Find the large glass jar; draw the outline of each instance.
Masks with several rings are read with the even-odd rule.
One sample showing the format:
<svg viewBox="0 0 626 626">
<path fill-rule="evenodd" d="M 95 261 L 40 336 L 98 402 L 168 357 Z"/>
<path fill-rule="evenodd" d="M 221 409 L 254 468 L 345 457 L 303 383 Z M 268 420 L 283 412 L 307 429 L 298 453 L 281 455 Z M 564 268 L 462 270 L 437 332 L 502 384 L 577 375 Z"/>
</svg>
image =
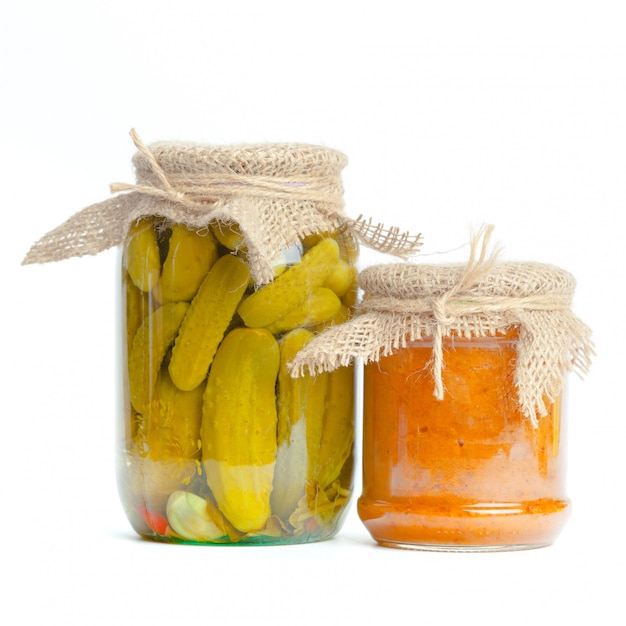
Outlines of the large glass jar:
<svg viewBox="0 0 626 626">
<path fill-rule="evenodd" d="M 348 160 L 342 152 L 325 147 L 299 143 L 212 145 L 191 142 L 161 141 L 145 145 L 134 129 L 129 132 L 137 150 L 132 160 L 136 182 L 111 184 L 112 197 L 82 209 L 33 244 L 23 263 L 43 263 L 101 252 L 116 246 L 121 250 L 120 378 L 117 477 L 122 504 L 133 527 L 141 536 L 169 542 L 212 543 L 297 543 L 329 538 L 337 531 L 351 494 L 354 435 L 354 365 L 348 361 L 337 372 L 311 370 L 305 374 L 294 360 L 324 331 L 342 326 L 352 315 L 356 297 L 356 270 L 359 242 L 384 253 L 405 256 L 418 250 L 422 238 L 359 216 L 356 220 L 345 216 L 341 173 Z M 323 350 L 326 357 L 344 359 L 340 347 Z"/>
<path fill-rule="evenodd" d="M 358 513 L 371 535 L 382 545 L 440 550 L 502 550 L 530 548 L 552 544 L 569 516 L 569 503 L 565 491 L 565 446 L 561 397 L 550 403 L 547 414 L 535 425 L 521 412 L 515 381 L 518 329 L 512 326 L 507 333 L 486 337 L 465 338 L 454 336 L 442 340 L 446 366 L 443 371 L 444 399 L 434 397 L 429 369 L 432 361 L 433 341 L 428 339 L 411 342 L 408 346 L 364 368 L 363 492 L 358 502 Z"/>
<path fill-rule="evenodd" d="M 220 544 L 279 544 L 309 542 L 331 537 L 338 529 L 352 489 L 354 422 L 354 366 L 341 368 L 335 372 L 292 378 L 287 367 L 295 353 L 323 329 L 350 317 L 356 294 L 356 253 L 352 239 L 341 232 L 314 233 L 277 256 L 274 281 L 262 286 L 255 285 L 247 261 L 246 247 L 236 223 L 212 222 L 208 228 L 195 229 L 153 216 L 135 223 L 122 247 L 122 343 L 123 385 L 119 427 L 118 484 L 123 507 L 135 531 L 143 537 L 169 542 Z"/>
</svg>

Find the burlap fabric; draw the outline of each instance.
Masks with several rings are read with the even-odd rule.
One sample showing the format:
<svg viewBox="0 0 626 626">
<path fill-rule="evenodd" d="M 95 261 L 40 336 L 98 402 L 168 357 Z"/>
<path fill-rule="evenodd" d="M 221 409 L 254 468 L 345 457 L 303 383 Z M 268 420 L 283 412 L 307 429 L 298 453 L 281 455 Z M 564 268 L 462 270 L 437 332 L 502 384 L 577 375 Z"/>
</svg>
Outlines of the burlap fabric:
<svg viewBox="0 0 626 626">
<path fill-rule="evenodd" d="M 432 338 L 433 344 L 430 366 L 433 378 L 433 394 L 441 400 L 444 396 L 442 376 L 446 361 L 441 339 L 446 336 L 481 337 L 507 331 L 513 324 L 519 327 L 518 353 L 515 376 L 521 410 L 536 425 L 538 416 L 546 415 L 547 407 L 562 390 L 567 371 L 587 372 L 593 352 L 590 329 L 571 312 L 571 304 L 576 281 L 569 273 L 556 267 L 537 263 L 497 262 L 499 248 L 487 256 L 487 248 L 492 226 L 480 231 L 472 243 L 468 264 L 429 265 L 405 264 L 378 265 L 365 269 L 360 275 L 359 282 L 364 294 L 357 315 L 345 324 L 331 328 L 315 338 L 297 355 L 291 365 L 293 375 L 331 370 L 351 363 L 357 359 L 369 364 L 419 339 Z"/>
<path fill-rule="evenodd" d="M 130 132 L 138 151 L 133 158 L 137 184 L 111 184 L 112 193 L 124 192 L 117 196 L 85 208 L 35 243 L 22 263 L 42 263 L 100 252 L 123 242 L 132 223 L 143 216 L 156 215 L 200 230 L 216 219 L 228 223 L 237 222 L 242 232 L 252 275 L 258 285 L 270 282 L 273 277 L 272 264 L 280 250 L 288 248 L 307 234 L 342 229 L 357 240 L 380 251 L 406 258 L 420 247 L 420 237 L 359 218 L 352 220 L 343 214 L 343 189 L 340 175 L 347 162 L 345 155 L 329 148 L 305 144 L 267 144 L 216 146 L 188 143 L 161 142 L 145 146 L 134 130 Z"/>
</svg>

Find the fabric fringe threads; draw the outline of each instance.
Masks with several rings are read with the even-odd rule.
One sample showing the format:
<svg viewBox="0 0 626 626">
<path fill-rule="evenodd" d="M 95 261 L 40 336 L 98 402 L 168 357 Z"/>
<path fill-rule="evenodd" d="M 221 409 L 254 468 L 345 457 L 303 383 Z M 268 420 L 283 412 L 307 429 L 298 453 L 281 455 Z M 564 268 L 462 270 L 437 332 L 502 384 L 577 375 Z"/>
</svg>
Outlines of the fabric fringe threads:
<svg viewBox="0 0 626 626">
<path fill-rule="evenodd" d="M 472 239 L 468 264 L 429 265 L 403 264 L 378 265 L 366 269 L 360 274 L 359 284 L 365 293 L 356 316 L 344 324 L 328 329 L 311 341 L 291 362 L 292 374 L 296 376 L 309 372 L 318 373 L 347 365 L 358 359 L 367 364 L 423 338 L 433 338 L 433 350 L 431 365 L 435 397 L 441 400 L 444 396 L 442 373 L 445 366 L 442 339 L 449 336 L 480 337 L 495 335 L 516 324 L 520 329 L 515 377 L 521 411 L 536 425 L 538 416 L 546 415 L 548 406 L 561 392 L 567 371 L 587 374 L 593 352 L 590 329 L 570 311 L 575 285 L 575 279 L 564 270 L 545 264 L 498 262 L 499 247 L 488 253 L 493 226 L 485 226 Z"/>
<path fill-rule="evenodd" d="M 311 233 L 342 230 L 351 238 L 379 251 L 406 259 L 421 247 L 421 237 L 373 223 L 360 216 L 355 220 L 343 215 L 343 188 L 340 175 L 347 162 L 345 154 L 328 148 L 305 144 L 261 144 L 230 146 L 215 146 L 187 143 L 160 142 L 145 146 L 135 131 L 131 130 L 131 136 L 138 151 L 133 158 L 136 177 L 136 184 L 118 183 L 111 185 L 111 192 L 119 195 L 84 209 L 37 241 L 24 259 L 23 264 L 52 262 L 76 256 L 96 254 L 123 242 L 131 225 L 140 218 L 154 215 L 201 230 L 214 221 L 238 224 L 243 236 L 252 275 L 258 286 L 273 280 L 272 262 L 280 251 L 286 249 Z"/>
</svg>

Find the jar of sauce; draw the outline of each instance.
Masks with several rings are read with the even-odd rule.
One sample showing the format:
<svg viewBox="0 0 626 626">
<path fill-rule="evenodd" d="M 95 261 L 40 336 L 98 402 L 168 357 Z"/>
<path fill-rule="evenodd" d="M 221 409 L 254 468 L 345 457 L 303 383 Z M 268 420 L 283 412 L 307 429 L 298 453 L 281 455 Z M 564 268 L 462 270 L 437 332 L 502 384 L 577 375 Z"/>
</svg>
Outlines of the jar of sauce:
<svg viewBox="0 0 626 626">
<path fill-rule="evenodd" d="M 363 333 L 358 324 L 367 324 L 377 338 L 370 341 L 370 354 L 353 350 L 365 360 L 363 392 L 363 492 L 357 503 L 358 514 L 373 538 L 382 545 L 446 551 L 489 551 L 533 548 L 551 544 L 562 530 L 571 511 L 565 488 L 565 413 L 562 399 L 567 370 L 587 368 L 591 353 L 590 330 L 569 311 L 575 279 L 560 268 L 534 263 L 500 263 L 483 252 L 478 260 L 462 265 L 390 265 L 365 269 L 359 280 L 365 292 L 360 317 L 352 321 L 353 328 L 337 331 L 357 337 Z"/>
</svg>

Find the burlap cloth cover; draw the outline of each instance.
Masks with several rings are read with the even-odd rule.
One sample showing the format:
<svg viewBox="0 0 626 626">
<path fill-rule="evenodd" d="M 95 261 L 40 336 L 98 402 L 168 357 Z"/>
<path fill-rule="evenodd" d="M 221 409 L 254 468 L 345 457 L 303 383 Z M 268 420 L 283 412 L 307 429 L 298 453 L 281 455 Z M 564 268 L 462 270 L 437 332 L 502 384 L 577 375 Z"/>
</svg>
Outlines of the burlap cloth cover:
<svg viewBox="0 0 626 626">
<path fill-rule="evenodd" d="M 490 226 L 481 230 L 472 242 L 468 264 L 420 265 L 407 263 L 372 266 L 360 274 L 359 283 L 365 295 L 353 320 L 330 329 L 313 339 L 291 362 L 292 374 L 327 371 L 352 363 L 356 359 L 369 363 L 423 338 L 433 338 L 431 365 L 434 396 L 442 400 L 445 392 L 441 377 L 446 361 L 441 339 L 446 336 L 482 337 L 505 331 L 513 325 L 519 326 L 515 379 L 521 411 L 536 425 L 537 417 L 547 414 L 547 406 L 562 390 L 567 371 L 587 372 L 593 352 L 590 329 L 575 316 L 570 309 L 576 281 L 568 272 L 553 266 L 536 263 L 497 262 L 498 247 L 487 257 L 488 242 L 492 230 Z"/>
<path fill-rule="evenodd" d="M 125 193 L 85 208 L 35 243 L 22 263 L 42 263 L 100 252 L 123 242 L 132 223 L 143 216 L 155 215 L 199 229 L 205 228 L 211 221 L 236 222 L 242 232 L 252 275 L 258 286 L 273 279 L 272 262 L 282 249 L 286 249 L 308 234 L 343 229 L 352 237 L 378 250 L 405 258 L 420 247 L 420 235 L 412 236 L 362 218 L 350 219 L 343 214 L 343 190 L 340 174 L 347 162 L 345 155 L 329 148 L 305 144 L 265 144 L 216 146 L 188 143 L 159 142 L 146 147 L 133 129 L 131 136 L 138 150 L 133 159 L 137 184 L 111 184 L 111 193 Z"/>
</svg>

